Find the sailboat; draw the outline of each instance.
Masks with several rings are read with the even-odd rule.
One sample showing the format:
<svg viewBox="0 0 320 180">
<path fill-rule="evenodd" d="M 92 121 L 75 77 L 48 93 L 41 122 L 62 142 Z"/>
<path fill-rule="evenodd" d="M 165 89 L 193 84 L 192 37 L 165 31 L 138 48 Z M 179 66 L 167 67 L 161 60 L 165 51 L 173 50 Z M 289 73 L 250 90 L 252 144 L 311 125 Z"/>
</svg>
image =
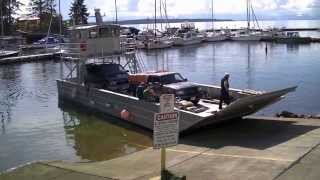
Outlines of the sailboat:
<svg viewBox="0 0 320 180">
<path fill-rule="evenodd" d="M 211 20 L 212 28 L 212 32 L 207 32 L 206 34 L 205 41 L 210 42 L 212 42 L 223 41 L 227 39 L 227 36 L 221 32 L 217 33 L 216 31 L 215 33 L 214 26 L 214 15 L 213 4 L 213 0 L 211 2 Z"/>
<path fill-rule="evenodd" d="M 148 39 L 144 42 L 145 46 L 145 49 L 151 50 L 152 49 L 160 49 L 167 48 L 173 46 L 173 41 L 172 41 L 167 38 L 163 37 L 159 38 L 157 35 L 157 10 L 156 12 L 157 6 L 157 1 L 155 0 L 155 12 L 154 29 L 154 37 L 150 39 Z"/>
<path fill-rule="evenodd" d="M 235 41 L 260 41 L 262 38 L 261 34 L 252 30 L 251 27 L 251 15 L 253 15 L 253 19 L 254 17 L 255 21 L 257 21 L 251 4 L 251 0 L 247 0 L 247 28 L 239 31 L 235 34 L 234 33 L 232 37 L 231 35 L 231 39 Z"/>
</svg>

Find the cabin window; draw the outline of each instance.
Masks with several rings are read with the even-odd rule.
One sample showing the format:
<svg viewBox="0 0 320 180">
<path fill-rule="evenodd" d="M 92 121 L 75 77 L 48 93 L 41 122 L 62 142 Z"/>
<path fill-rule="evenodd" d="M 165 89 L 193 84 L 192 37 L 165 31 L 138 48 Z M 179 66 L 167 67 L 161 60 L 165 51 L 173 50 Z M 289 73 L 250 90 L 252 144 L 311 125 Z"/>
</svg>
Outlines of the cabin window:
<svg viewBox="0 0 320 180">
<path fill-rule="evenodd" d="M 112 29 L 112 36 L 114 37 L 119 36 L 118 30 L 116 29 Z"/>
<path fill-rule="evenodd" d="M 90 32 L 89 30 L 89 38 L 93 39 L 91 38 L 97 38 L 98 36 L 97 37 L 97 32 L 95 30 L 91 30 Z"/>
<path fill-rule="evenodd" d="M 77 39 L 81 39 L 81 32 L 79 31 L 75 33 L 75 38 Z"/>
<path fill-rule="evenodd" d="M 111 37 L 112 34 L 110 33 L 112 33 L 109 28 L 101 28 L 100 31 L 100 36 L 103 37 Z"/>
</svg>

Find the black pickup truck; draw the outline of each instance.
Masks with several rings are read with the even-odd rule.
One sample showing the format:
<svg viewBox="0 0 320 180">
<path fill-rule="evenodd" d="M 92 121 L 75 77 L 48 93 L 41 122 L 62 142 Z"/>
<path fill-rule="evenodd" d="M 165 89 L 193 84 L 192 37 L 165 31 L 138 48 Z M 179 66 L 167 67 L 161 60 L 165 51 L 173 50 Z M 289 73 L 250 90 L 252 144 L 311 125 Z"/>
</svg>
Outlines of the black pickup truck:
<svg viewBox="0 0 320 180">
<path fill-rule="evenodd" d="M 124 91 L 128 89 L 129 88 L 128 75 L 129 77 L 128 71 L 123 68 L 120 64 L 110 63 L 105 64 L 101 64 L 89 63 L 91 64 L 86 64 L 85 67 L 86 72 L 84 77 L 84 81 L 85 85 L 95 86 L 93 87 L 105 89 L 113 91 Z"/>
<path fill-rule="evenodd" d="M 197 85 L 187 81 L 187 79 L 183 78 L 180 73 L 172 72 L 147 72 L 149 73 L 144 73 L 134 74 L 129 76 L 129 82 L 131 86 L 136 86 L 142 82 L 146 84 L 149 86 L 154 86 L 155 90 L 159 96 L 162 94 L 175 94 L 176 98 L 180 98 L 181 99 L 190 101 L 197 105 L 198 102 L 201 94 Z"/>
</svg>

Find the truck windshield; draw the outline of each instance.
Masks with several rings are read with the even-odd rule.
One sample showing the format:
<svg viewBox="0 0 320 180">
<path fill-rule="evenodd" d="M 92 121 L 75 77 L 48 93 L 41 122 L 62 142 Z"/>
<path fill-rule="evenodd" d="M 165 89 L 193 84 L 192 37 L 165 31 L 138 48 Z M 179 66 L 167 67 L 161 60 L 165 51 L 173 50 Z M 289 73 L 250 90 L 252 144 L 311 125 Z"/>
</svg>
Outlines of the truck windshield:
<svg viewBox="0 0 320 180">
<path fill-rule="evenodd" d="M 162 83 L 167 84 L 181 82 L 185 81 L 185 80 L 179 73 L 176 73 L 172 74 L 166 75 L 162 77 L 161 78 Z"/>
</svg>

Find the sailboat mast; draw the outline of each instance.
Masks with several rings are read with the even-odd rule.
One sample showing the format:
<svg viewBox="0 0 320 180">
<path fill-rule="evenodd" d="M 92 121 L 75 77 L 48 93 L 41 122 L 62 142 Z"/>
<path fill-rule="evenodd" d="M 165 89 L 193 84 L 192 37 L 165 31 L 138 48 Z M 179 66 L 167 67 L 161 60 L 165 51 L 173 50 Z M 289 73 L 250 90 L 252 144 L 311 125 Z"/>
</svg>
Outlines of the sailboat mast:
<svg viewBox="0 0 320 180">
<path fill-rule="evenodd" d="M 115 9 L 116 23 L 114 24 L 118 24 L 118 20 L 117 9 L 117 0 L 114 1 L 115 5 Z"/>
<path fill-rule="evenodd" d="M 156 38 L 156 32 L 157 26 L 156 28 L 157 20 L 157 1 L 155 0 L 155 2 L 154 7 L 155 5 L 154 10 L 155 15 L 154 18 L 154 35 Z"/>
<path fill-rule="evenodd" d="M 251 5 L 250 0 L 247 0 L 247 29 L 250 30 L 250 24 L 251 18 L 250 20 L 251 13 L 250 15 L 251 10 L 250 6 L 251 8 Z"/>
<path fill-rule="evenodd" d="M 212 30 L 214 30 L 214 15 L 213 4 L 213 0 L 211 2 L 211 21 L 212 25 L 211 23 L 212 26 Z"/>
<path fill-rule="evenodd" d="M 159 9 L 160 13 L 160 29 L 162 32 L 163 27 L 162 26 L 163 15 L 162 17 L 163 13 L 162 15 L 162 0 L 160 0 L 160 7 L 159 5 L 160 11 Z"/>
</svg>

